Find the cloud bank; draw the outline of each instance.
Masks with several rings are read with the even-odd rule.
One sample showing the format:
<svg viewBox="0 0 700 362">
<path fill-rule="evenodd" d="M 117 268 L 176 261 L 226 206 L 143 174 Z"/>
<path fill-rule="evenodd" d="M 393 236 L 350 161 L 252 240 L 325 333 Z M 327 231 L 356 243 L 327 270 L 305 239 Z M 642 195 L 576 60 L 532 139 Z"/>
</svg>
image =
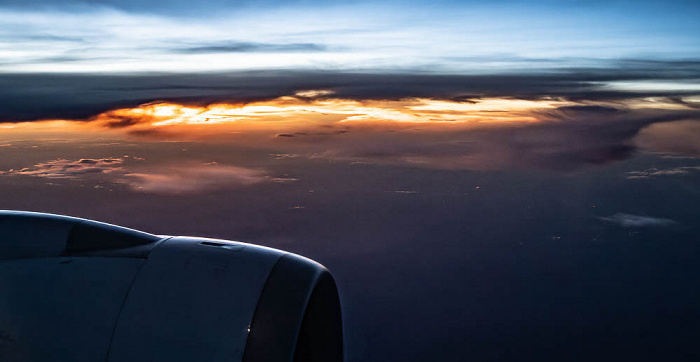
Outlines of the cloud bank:
<svg viewBox="0 0 700 362">
<path fill-rule="evenodd" d="M 557 98 L 534 99 L 478 98 L 451 100 L 428 98 L 402 98 L 394 100 L 361 100 L 338 98 L 337 90 L 318 89 L 294 92 L 271 100 L 240 103 L 191 104 L 154 102 L 131 108 L 120 108 L 94 115 L 80 122 L 74 121 L 69 124 L 84 126 L 86 132 L 109 132 L 143 140 L 180 140 L 237 144 L 269 150 L 273 153 L 296 154 L 306 157 L 336 161 L 393 164 L 442 169 L 549 169 L 566 171 L 623 160 L 632 156 L 640 146 L 640 134 L 651 127 L 667 124 L 665 134 L 678 134 L 672 127 L 700 124 L 700 109 L 694 108 L 695 100 L 691 97 L 679 104 L 678 99 L 652 98 L 599 102 L 578 102 Z M 697 141 L 692 137 L 670 139 L 676 149 L 692 150 Z M 667 142 L 650 142 L 648 131 L 642 143 L 646 150 L 660 151 L 654 147 Z M 20 128 L 44 123 L 25 122 Z M 643 174 L 629 174 L 633 177 Z"/>
<path fill-rule="evenodd" d="M 46 119 L 84 119 L 115 108 L 132 108 L 141 104 L 158 101 L 203 105 L 219 102 L 240 103 L 270 100 L 304 91 L 324 89 L 332 91 L 335 98 L 355 100 L 395 100 L 409 98 L 425 98 L 458 101 L 486 98 L 543 99 L 559 99 L 581 102 L 604 102 L 664 97 L 678 98 L 700 96 L 700 91 L 665 89 L 630 90 L 607 86 L 608 82 L 673 81 L 700 80 L 700 62 L 639 62 L 628 65 L 621 64 L 600 68 L 583 68 L 537 73 L 485 74 L 426 74 L 422 72 L 355 72 L 304 70 L 279 70 L 201 73 L 86 74 L 0 74 L 0 122 L 19 122 Z"/>
</svg>

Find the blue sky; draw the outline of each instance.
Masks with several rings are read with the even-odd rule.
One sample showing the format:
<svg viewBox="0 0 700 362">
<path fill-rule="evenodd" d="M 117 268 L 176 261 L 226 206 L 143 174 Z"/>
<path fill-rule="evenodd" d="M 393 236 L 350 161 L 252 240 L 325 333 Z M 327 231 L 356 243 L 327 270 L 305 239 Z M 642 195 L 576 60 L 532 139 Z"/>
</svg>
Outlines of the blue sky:
<svg viewBox="0 0 700 362">
<path fill-rule="evenodd" d="M 117 1 L 62 2 L 56 1 L 6 1 L 0 7 L 0 61 L 3 72 L 39 73 L 46 72 L 155 72 L 234 71 L 268 69 L 315 69 L 349 71 L 468 73 L 505 73 L 514 71 L 564 69 L 572 67 L 609 67 L 614 60 L 625 59 L 684 60 L 700 57 L 700 26 L 697 21 L 700 7 L 696 2 L 503 1 L 487 2 L 458 1 L 418 2 L 362 2 L 358 3 L 301 1 L 293 2 L 253 2 Z"/>
</svg>

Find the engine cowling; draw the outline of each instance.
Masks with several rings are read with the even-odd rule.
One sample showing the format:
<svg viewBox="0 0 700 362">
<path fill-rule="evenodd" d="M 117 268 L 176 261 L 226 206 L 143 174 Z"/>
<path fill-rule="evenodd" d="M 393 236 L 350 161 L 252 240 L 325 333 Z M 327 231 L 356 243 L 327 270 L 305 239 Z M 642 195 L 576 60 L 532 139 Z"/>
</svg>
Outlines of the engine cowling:
<svg viewBox="0 0 700 362">
<path fill-rule="evenodd" d="M 6 361 L 243 361 L 333 362 L 343 360 L 341 310 L 336 284 L 328 270 L 316 262 L 284 251 L 238 242 L 204 238 L 159 236 L 108 224 L 77 218 L 47 214 L 15 211 L 0 211 L 0 360 Z"/>
</svg>

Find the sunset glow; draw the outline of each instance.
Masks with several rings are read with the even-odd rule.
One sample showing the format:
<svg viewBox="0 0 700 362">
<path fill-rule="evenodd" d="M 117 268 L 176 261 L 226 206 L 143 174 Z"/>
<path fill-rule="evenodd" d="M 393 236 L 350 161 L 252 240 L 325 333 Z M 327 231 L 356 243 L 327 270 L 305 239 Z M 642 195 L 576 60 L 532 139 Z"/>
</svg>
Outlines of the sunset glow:
<svg viewBox="0 0 700 362">
<path fill-rule="evenodd" d="M 455 102 L 416 98 L 396 101 L 360 101 L 340 99 L 301 100 L 293 97 L 282 97 L 269 101 L 245 104 L 218 103 L 205 106 L 191 106 L 172 103 L 151 103 L 134 108 L 118 109 L 100 114 L 90 120 L 98 124 L 113 128 L 136 126 L 154 126 L 216 124 L 239 122 L 248 124 L 255 123 L 261 125 L 267 123 L 299 124 L 310 123 L 334 123 L 360 121 L 384 121 L 414 123 L 461 123 L 488 122 L 531 122 L 538 121 L 529 112 L 571 104 L 563 101 L 534 101 L 499 99 L 483 99 L 467 102 Z"/>
<path fill-rule="evenodd" d="M 9 132 L 42 134 L 47 132 L 80 133 L 89 134 L 98 132 L 117 134 L 126 132 L 130 134 L 144 134 L 150 130 L 168 132 L 172 135 L 187 136 L 218 134 L 223 130 L 238 132 L 270 132 L 274 134 L 297 131 L 301 132 L 330 127 L 337 128 L 358 126 L 403 129 L 420 125 L 428 130 L 455 130 L 491 124 L 527 124 L 541 121 L 539 112 L 571 104 L 564 101 L 534 101 L 499 99 L 482 99 L 466 102 L 459 102 L 419 98 L 396 100 L 367 100 L 363 101 L 333 98 L 309 99 L 290 97 L 281 97 L 273 100 L 242 104 L 220 103 L 199 106 L 164 102 L 153 102 L 136 107 L 115 109 L 95 115 L 81 122 L 70 120 L 47 120 L 23 123 L 6 123 L 1 126 Z"/>
<path fill-rule="evenodd" d="M 24 210 L 82 217 L 163 235 L 193 235 L 275 247 L 322 262 L 334 275 L 341 298 L 345 359 L 333 362 L 436 361 L 684 361 L 697 354 L 696 336 L 700 336 L 700 262 L 700 36 L 700 0 L 510 0 L 488 1 L 466 0 L 260 0 L 1 0 L 0 5 L 0 210 Z M 125 341 L 117 331 L 124 320 L 141 321 L 124 300 L 93 293 L 91 299 L 116 302 L 110 309 L 88 300 L 78 303 L 62 300 L 72 315 L 60 315 L 54 305 L 56 283 L 8 283 L 0 268 L 0 360 L 104 360 Z M 72 254 L 73 230 L 56 230 L 69 235 L 65 253 L 39 274 L 64 269 L 71 291 L 85 284 L 102 286 L 86 255 Z M 228 293 L 218 274 L 229 269 L 230 250 L 202 246 L 218 258 L 214 264 L 190 258 L 182 267 Z M 27 310 L 62 330 L 54 336 L 42 325 L 12 326 L 24 317 L 3 311 L 3 306 L 31 306 L 24 284 L 37 288 L 47 312 Z M 314 320 L 302 323 L 296 359 L 307 357 L 328 361 L 309 347 L 318 342 Z M 164 319 L 167 340 L 189 350 L 201 344 L 208 351 L 220 351 L 207 336 L 185 338 Z M 166 255 L 102 258 L 95 263 L 145 263 L 135 273 L 149 276 Z M 158 323 L 142 324 L 128 338 L 157 343 Z M 237 360 L 260 357 L 226 343 L 219 359 Z M 13 274 L 19 268 L 2 254 L 14 241 L 0 235 L 0 266 Z M 156 306 L 178 307 L 190 305 L 158 292 Z M 104 344 L 71 335 L 77 330 L 105 334 Z M 144 290 L 134 277 L 124 275 L 125 289 Z M 174 349 L 153 359 L 188 360 Z M 91 357 L 68 356 L 67 340 Z M 215 332 L 225 337 L 245 331 L 245 326 Z M 153 351 L 135 348 L 134 357 L 148 359 Z M 94 318 L 95 325 L 73 323 L 77 317 Z M 222 305 L 210 312 L 227 314 L 234 309 Z M 206 323 L 178 312 L 171 317 Z M 212 273 L 196 273 L 200 266 L 212 267 Z M 25 251 L 40 250 L 34 240 Z M 102 315 L 115 313 L 114 324 Z M 173 281 L 167 273 L 154 279 Z"/>
</svg>

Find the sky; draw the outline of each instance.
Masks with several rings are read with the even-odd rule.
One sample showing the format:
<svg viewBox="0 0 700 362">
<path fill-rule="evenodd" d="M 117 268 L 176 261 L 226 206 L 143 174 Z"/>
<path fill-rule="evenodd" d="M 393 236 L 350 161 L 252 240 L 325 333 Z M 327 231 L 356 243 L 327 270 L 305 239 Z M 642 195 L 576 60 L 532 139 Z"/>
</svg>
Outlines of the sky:
<svg viewBox="0 0 700 362">
<path fill-rule="evenodd" d="M 652 2 L 648 1 L 504 1 L 485 2 L 465 1 L 405 2 L 389 1 L 348 3 L 339 1 L 273 1 L 251 2 L 209 1 L 196 3 L 180 1 L 6 1 L 2 5 L 0 42 L 4 73 L 166 72 L 235 71 L 269 69 L 309 69 L 339 71 L 462 73 L 550 70 L 583 67 L 616 67 L 619 60 L 691 60 L 697 58 L 700 27 L 695 20 L 700 9 L 695 1 Z"/>
<path fill-rule="evenodd" d="M 0 2 L 0 208 L 58 213 L 104 221 L 159 234 L 204 236 L 249 242 L 299 253 L 325 264 L 338 281 L 344 315 L 347 361 L 578 360 L 687 360 L 697 356 L 694 337 L 700 333 L 698 274 L 700 187 L 700 4 L 696 1 L 324 1 L 6 1 Z"/>
</svg>

